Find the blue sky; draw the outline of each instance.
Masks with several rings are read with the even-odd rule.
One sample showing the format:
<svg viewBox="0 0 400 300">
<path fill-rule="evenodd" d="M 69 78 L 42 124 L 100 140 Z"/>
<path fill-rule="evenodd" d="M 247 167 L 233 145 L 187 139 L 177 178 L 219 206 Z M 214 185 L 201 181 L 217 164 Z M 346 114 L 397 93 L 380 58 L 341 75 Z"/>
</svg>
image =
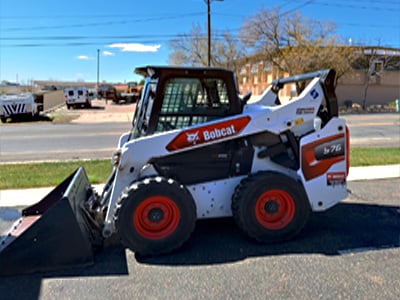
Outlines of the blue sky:
<svg viewBox="0 0 400 300">
<path fill-rule="evenodd" d="M 150 64 L 164 65 L 168 63 L 168 41 L 179 34 L 188 33 L 194 24 L 200 24 L 206 31 L 207 19 L 207 6 L 204 0 L 154 0 L 144 1 L 122 0 L 107 1 L 81 0 L 18 0 L 0 0 L 0 80 L 24 83 L 34 80 L 63 80 L 95 82 L 97 78 L 97 48 L 100 54 L 100 81 L 123 82 L 139 79 L 132 73 L 135 67 Z M 223 0 L 211 0 L 212 30 L 228 30 L 235 33 L 247 18 L 253 15 L 262 8 L 281 6 L 281 12 L 299 9 L 303 16 L 320 20 L 329 20 L 337 24 L 337 34 L 345 40 L 352 39 L 354 44 L 376 45 L 400 48 L 400 1 L 396 0 L 319 0 L 309 1 Z"/>
</svg>

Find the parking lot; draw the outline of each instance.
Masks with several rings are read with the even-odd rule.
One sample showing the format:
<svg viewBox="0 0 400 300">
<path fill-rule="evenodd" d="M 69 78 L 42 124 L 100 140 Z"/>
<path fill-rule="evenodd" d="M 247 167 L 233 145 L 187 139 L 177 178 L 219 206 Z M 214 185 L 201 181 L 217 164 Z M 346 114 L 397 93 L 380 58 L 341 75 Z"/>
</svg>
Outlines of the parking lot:
<svg viewBox="0 0 400 300">
<path fill-rule="evenodd" d="M 332 209 L 312 216 L 306 228 L 297 239 L 288 242 L 270 245 L 260 245 L 244 237 L 231 218 L 198 222 L 194 233 L 184 247 L 171 254 L 154 257 L 140 257 L 120 246 L 117 240 L 112 240 L 96 258 L 93 266 L 39 274 L 5 277 L 0 279 L 0 294 L 3 299 L 55 299 L 130 299 L 134 298 L 147 299 L 169 298 L 200 299 L 234 299 L 238 298 L 255 299 L 275 298 L 330 299 L 344 298 L 351 299 L 397 299 L 400 294 L 400 210 L 400 178 L 350 182 L 349 187 L 352 192 L 349 198 Z"/>
</svg>

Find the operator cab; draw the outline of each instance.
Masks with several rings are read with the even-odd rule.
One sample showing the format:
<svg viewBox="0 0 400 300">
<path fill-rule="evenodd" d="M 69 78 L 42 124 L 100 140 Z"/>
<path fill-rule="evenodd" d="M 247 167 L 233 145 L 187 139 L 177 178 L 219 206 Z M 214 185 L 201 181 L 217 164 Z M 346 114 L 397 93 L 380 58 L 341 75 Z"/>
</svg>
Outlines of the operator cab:
<svg viewBox="0 0 400 300">
<path fill-rule="evenodd" d="M 147 66 L 149 67 L 136 68 L 134 72 L 145 77 L 145 83 L 142 96 L 137 106 L 133 120 L 132 139 L 139 137 L 186 127 L 241 113 L 243 106 L 243 100 L 239 98 L 233 72 L 224 69 L 216 68 L 197 68 L 163 67 Z"/>
</svg>

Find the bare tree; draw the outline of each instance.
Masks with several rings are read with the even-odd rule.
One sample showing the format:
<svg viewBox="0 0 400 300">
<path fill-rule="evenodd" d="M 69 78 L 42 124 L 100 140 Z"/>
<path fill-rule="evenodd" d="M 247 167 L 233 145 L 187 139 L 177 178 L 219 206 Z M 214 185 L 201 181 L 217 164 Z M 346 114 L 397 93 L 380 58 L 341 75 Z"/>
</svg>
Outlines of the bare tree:
<svg viewBox="0 0 400 300">
<path fill-rule="evenodd" d="M 353 49 L 340 43 L 338 37 L 335 33 L 335 25 L 331 22 L 305 18 L 298 12 L 290 14 L 280 12 L 280 8 L 266 9 L 262 7 L 256 14 L 248 18 L 240 28 L 238 37 L 228 32 L 213 35 L 211 51 L 212 55 L 211 62 L 213 66 L 222 66 L 233 70 L 238 74 L 240 67 L 246 63 L 246 57 L 271 62 L 277 71 L 276 76 L 280 76 L 288 72 L 290 75 L 311 72 L 319 69 L 334 68 L 337 73 L 336 81 L 351 69 L 351 64 L 354 59 Z M 189 34 L 184 34 L 179 38 L 171 41 L 169 45 L 171 50 L 169 57 L 170 64 L 177 65 L 207 65 L 207 38 L 200 25 L 194 25 Z M 305 83 L 297 83 L 298 93 L 304 88 Z"/>
<path fill-rule="evenodd" d="M 377 46 L 378 47 L 361 47 L 355 48 L 353 52 L 357 54 L 357 58 L 353 63 L 353 67 L 358 70 L 363 72 L 364 78 L 364 82 L 362 102 L 362 109 L 366 110 L 367 106 L 367 102 L 368 90 L 371 84 L 374 83 L 379 84 L 384 70 L 396 69 L 399 65 L 399 60 L 398 56 L 388 54 L 385 48 Z"/>
<path fill-rule="evenodd" d="M 220 36 L 216 41 L 212 47 L 212 53 L 213 51 L 212 59 L 212 63 L 214 66 L 218 66 L 226 68 L 234 71 L 237 76 L 241 67 L 241 61 L 245 55 L 245 52 L 242 46 L 242 44 L 238 43 L 237 38 L 228 32 L 222 32 Z"/>
<path fill-rule="evenodd" d="M 189 34 L 183 34 L 180 38 L 169 41 L 169 46 L 172 51 L 169 56 L 169 63 L 173 65 L 188 65 L 192 66 L 207 65 L 207 39 L 199 25 L 194 25 L 191 30 Z"/>
<path fill-rule="evenodd" d="M 208 62 L 208 55 L 207 36 L 199 25 L 194 25 L 189 34 L 184 34 L 177 39 L 170 41 L 169 46 L 171 50 L 169 57 L 169 63 L 173 65 L 207 66 Z M 213 35 L 211 47 L 211 65 L 214 66 L 224 67 L 237 72 L 239 68 L 239 61 L 244 55 L 243 47 L 241 48 L 236 37 L 227 31 L 220 33 L 216 33 Z"/>
<path fill-rule="evenodd" d="M 331 22 L 327 21 L 323 22 L 316 20 L 303 17 L 300 12 L 289 14 L 280 13 L 280 9 L 276 8 L 269 10 L 263 8 L 244 23 L 240 30 L 241 41 L 245 44 L 250 51 L 249 55 L 257 55 L 271 61 L 278 70 L 292 75 L 295 74 L 304 73 L 327 68 L 335 68 L 337 72 L 337 79 L 350 70 L 352 58 L 351 49 L 339 43 L 339 39 L 335 34 L 335 25 Z M 300 91 L 304 88 L 305 83 L 297 83 L 297 90 Z"/>
</svg>

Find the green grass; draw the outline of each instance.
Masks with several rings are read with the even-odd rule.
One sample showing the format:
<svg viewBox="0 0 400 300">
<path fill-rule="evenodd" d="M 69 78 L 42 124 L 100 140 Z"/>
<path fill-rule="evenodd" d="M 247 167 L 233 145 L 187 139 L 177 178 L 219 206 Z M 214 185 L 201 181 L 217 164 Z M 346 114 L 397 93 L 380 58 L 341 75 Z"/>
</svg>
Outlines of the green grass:
<svg viewBox="0 0 400 300">
<path fill-rule="evenodd" d="M 110 160 L 91 160 L 89 161 L 54 162 L 38 163 L 4 164 L 0 165 L 1 169 L 0 176 L 0 190 L 5 189 L 15 189 L 37 187 L 55 186 L 62 182 L 63 180 L 80 166 L 84 166 L 90 182 L 94 184 L 105 182 L 112 170 Z"/>
<path fill-rule="evenodd" d="M 363 148 L 355 147 L 350 149 L 350 166 L 360 166 L 381 165 L 396 164 L 400 164 L 400 147 L 386 148 Z"/>
<path fill-rule="evenodd" d="M 112 169 L 110 160 L 92 160 L 88 161 L 56 162 L 37 163 L 1 164 L 0 181 L 0 190 L 7 189 L 17 189 L 39 187 L 55 186 L 62 182 L 63 180 L 80 166 L 84 167 L 92 184 L 100 183 L 104 183 L 108 177 Z M 400 164 L 400 147 L 394 148 L 351 148 L 350 153 L 350 160 L 351 166 L 385 165 L 388 164 Z"/>
</svg>

